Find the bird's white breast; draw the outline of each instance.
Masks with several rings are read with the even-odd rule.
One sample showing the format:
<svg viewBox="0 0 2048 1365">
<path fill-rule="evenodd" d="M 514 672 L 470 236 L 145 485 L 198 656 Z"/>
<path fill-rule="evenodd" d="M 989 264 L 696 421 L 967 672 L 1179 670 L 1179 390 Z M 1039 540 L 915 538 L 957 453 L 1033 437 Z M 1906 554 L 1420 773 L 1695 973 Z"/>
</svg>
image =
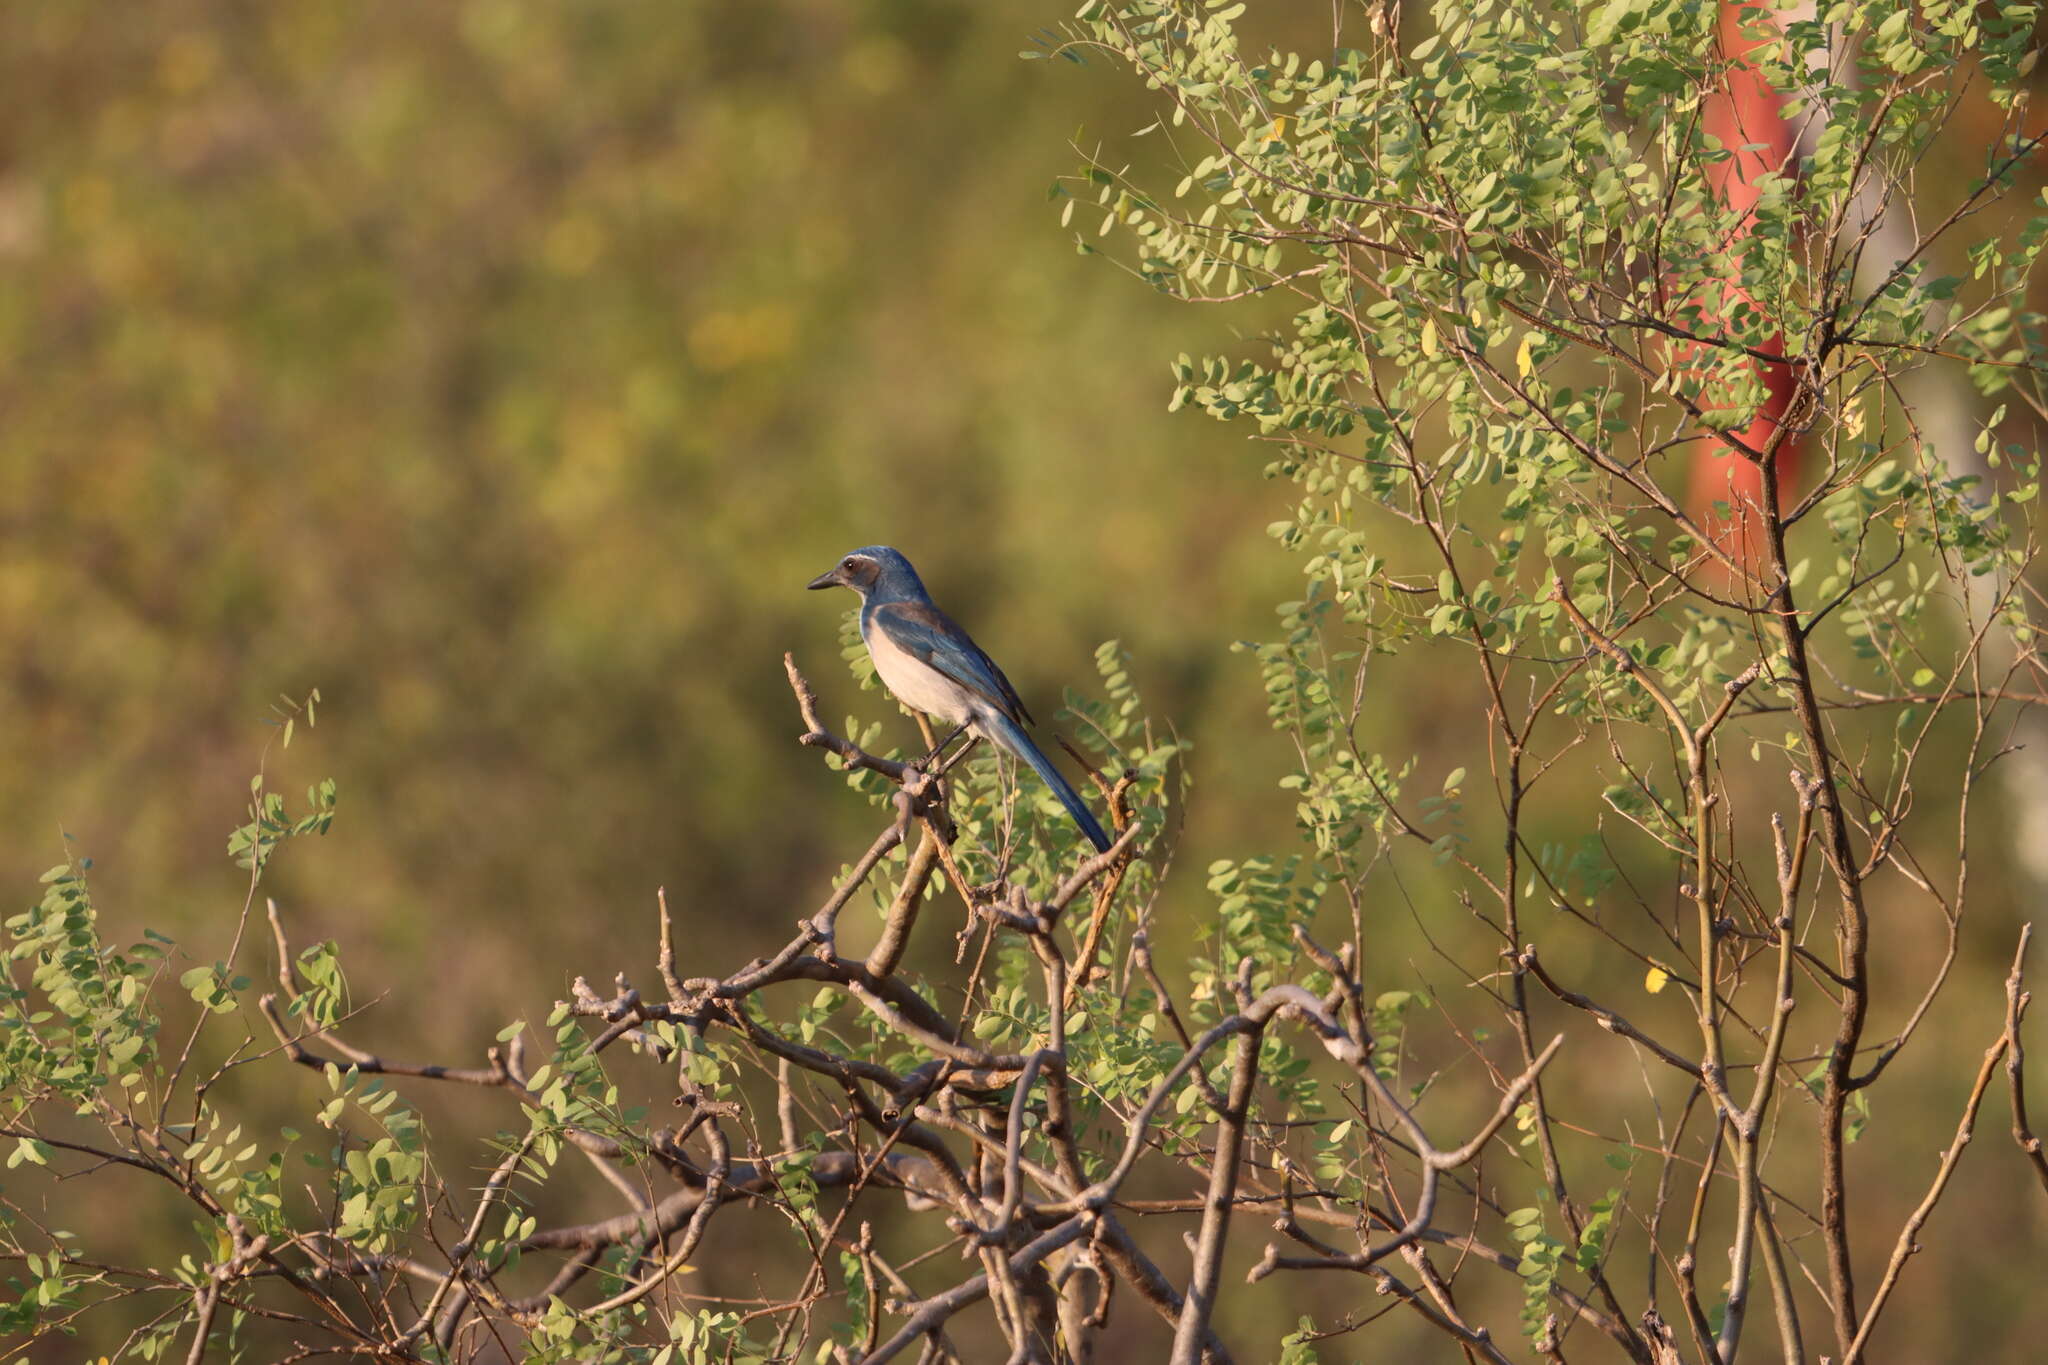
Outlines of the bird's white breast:
<svg viewBox="0 0 2048 1365">
<path fill-rule="evenodd" d="M 952 725 L 965 724 L 974 714 L 974 696 L 968 690 L 893 643 L 884 630 L 871 628 L 863 621 L 862 635 L 878 674 L 889 691 L 905 705 Z"/>
</svg>

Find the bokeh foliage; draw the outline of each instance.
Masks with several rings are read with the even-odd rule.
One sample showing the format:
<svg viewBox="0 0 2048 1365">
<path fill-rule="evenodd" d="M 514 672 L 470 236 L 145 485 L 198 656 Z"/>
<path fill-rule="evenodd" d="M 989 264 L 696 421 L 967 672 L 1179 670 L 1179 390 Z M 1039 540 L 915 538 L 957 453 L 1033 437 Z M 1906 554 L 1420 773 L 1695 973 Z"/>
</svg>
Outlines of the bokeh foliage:
<svg viewBox="0 0 2048 1365">
<path fill-rule="evenodd" d="M 1269 520 L 1273 503 L 1227 479 L 1235 441 L 1161 420 L 1156 363 L 1104 365 L 1095 356 L 1170 356 L 1174 311 L 1112 289 L 1051 232 L 1040 210 L 1077 122 L 1113 117 L 1129 97 L 1103 82 L 1052 81 L 1014 55 L 1040 14 L 1020 5 L 535 6 L 480 1 L 436 7 L 174 3 L 132 17 L 37 5 L 8 12 L 0 61 L 21 115 L 0 132 L 0 497 L 8 532 L 0 543 L 0 736 L 14 760 L 0 786 L 12 877 L 26 882 L 57 856 L 59 824 L 97 851 L 107 891 L 154 900 L 168 926 L 216 921 L 233 890 L 210 857 L 275 696 L 323 687 L 335 712 L 325 769 L 360 800 L 346 866 L 287 868 L 281 890 L 329 928 L 361 923 L 402 962 L 453 930 L 474 952 L 445 966 L 451 1017 L 487 977 L 546 992 L 560 983 L 496 925 L 592 947 L 664 882 L 678 905 L 788 894 L 823 854 L 819 822 L 847 812 L 803 782 L 778 677 L 784 648 L 830 649 L 838 616 L 800 585 L 851 544 L 895 541 L 1048 707 L 1105 637 L 1139 647 L 1185 725 L 1233 665 L 1187 627 L 1220 619 L 1248 632 L 1285 569 L 1240 532 Z M 159 800 L 152 774 L 181 772 L 185 800 Z"/>
</svg>

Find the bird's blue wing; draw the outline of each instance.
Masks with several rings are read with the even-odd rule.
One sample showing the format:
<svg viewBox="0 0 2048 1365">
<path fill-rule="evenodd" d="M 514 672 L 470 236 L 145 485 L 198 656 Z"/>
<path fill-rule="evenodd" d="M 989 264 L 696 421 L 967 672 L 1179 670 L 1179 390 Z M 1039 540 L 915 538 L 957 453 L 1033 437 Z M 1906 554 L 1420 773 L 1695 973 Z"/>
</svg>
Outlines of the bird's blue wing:
<svg viewBox="0 0 2048 1365">
<path fill-rule="evenodd" d="M 986 719 L 982 728 L 990 740 L 1023 760 L 1038 773 L 1096 850 L 1106 852 L 1113 845 L 1110 837 L 1089 810 L 1084 801 L 1022 728 L 1032 720 L 1014 689 L 998 667 L 955 622 L 929 603 L 895 602 L 875 606 L 869 614 L 870 629 L 881 630 L 892 644 L 989 702 L 1000 716 Z"/>
<path fill-rule="evenodd" d="M 929 603 L 893 602 L 875 606 L 870 615 L 872 628 L 884 631 L 892 643 L 977 694 L 1014 720 L 1031 723 L 1031 719 L 1016 691 L 1001 670 L 950 617 Z"/>
</svg>

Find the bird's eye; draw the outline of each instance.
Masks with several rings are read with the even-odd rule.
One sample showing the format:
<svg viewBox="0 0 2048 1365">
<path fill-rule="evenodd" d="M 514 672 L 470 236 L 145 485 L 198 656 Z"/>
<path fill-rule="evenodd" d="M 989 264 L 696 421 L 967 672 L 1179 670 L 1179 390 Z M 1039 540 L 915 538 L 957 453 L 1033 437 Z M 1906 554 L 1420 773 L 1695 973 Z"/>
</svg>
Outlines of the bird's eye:
<svg viewBox="0 0 2048 1365">
<path fill-rule="evenodd" d="M 849 556 L 844 562 L 842 567 L 848 571 L 854 570 L 856 566 L 856 560 Z"/>
</svg>

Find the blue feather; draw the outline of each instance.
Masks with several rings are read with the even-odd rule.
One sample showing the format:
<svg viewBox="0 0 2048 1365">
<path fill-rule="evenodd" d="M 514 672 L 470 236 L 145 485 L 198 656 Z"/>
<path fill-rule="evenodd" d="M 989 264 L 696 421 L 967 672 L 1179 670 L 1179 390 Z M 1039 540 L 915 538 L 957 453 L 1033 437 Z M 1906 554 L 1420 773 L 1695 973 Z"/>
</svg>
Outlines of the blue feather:
<svg viewBox="0 0 2048 1365">
<path fill-rule="evenodd" d="M 1006 716 L 997 715 L 983 719 L 981 727 L 990 739 L 1028 764 L 1045 782 L 1098 852 L 1107 852 L 1113 842 L 1078 794 L 1054 765 L 1017 723 Z"/>
<path fill-rule="evenodd" d="M 885 632 L 891 641 L 1012 718 L 1029 723 L 1030 717 L 1016 691 L 1002 671 L 957 623 L 929 602 L 898 601 L 883 603 L 870 602 L 865 611 L 870 627 Z"/>
<path fill-rule="evenodd" d="M 910 562 L 890 546 L 868 546 L 847 555 L 836 568 L 807 584 L 812 589 L 849 586 L 862 597 L 861 633 L 883 683 L 906 705 L 954 725 L 968 725 L 1029 765 L 1047 784 L 1095 848 L 1105 853 L 1113 843 L 1076 791 L 1022 728 L 1032 719 L 1010 681 L 962 627 L 934 605 Z"/>
</svg>

